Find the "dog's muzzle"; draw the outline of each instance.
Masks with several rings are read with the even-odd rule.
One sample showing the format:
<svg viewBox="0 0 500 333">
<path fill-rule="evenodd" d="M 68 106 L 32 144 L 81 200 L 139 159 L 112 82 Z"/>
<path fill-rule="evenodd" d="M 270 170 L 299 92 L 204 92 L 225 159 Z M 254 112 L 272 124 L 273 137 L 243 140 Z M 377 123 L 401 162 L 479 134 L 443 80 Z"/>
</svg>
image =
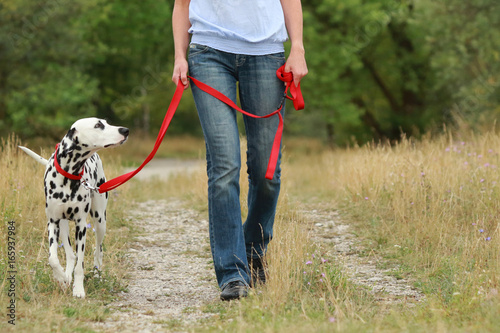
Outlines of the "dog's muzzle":
<svg viewBox="0 0 500 333">
<path fill-rule="evenodd" d="M 129 134 L 129 129 L 124 127 L 120 127 L 118 130 L 119 134 L 120 134 L 125 138 L 117 143 L 105 145 L 104 148 L 109 148 L 109 147 L 121 145 L 127 141 Z"/>
</svg>

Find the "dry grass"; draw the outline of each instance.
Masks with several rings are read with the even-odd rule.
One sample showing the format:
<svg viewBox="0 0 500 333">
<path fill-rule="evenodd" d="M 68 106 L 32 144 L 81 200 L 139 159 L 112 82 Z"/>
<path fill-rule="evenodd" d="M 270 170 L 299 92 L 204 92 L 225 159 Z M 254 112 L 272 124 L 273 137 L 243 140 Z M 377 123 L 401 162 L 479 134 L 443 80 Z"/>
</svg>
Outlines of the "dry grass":
<svg viewBox="0 0 500 333">
<path fill-rule="evenodd" d="M 416 284 L 427 296 L 427 301 L 414 310 L 404 309 L 400 312 L 385 316 L 363 315 L 366 322 L 376 320 L 381 330 L 450 331 L 500 331 L 500 277 L 500 229 L 499 225 L 500 205 L 500 137 L 493 132 L 481 135 L 454 136 L 450 134 L 417 142 L 405 138 L 398 146 L 376 145 L 336 150 L 315 155 L 307 161 L 300 159 L 288 166 L 290 179 L 288 190 L 303 201 L 315 201 L 341 209 L 344 218 L 355 225 L 357 233 L 371 241 L 374 251 L 389 260 L 400 265 L 403 273 L 416 279 Z"/>
<path fill-rule="evenodd" d="M 196 331 L 260 331 L 329 332 L 333 331 L 362 332 L 443 332 L 500 331 L 500 301 L 499 291 L 500 262 L 499 197 L 500 137 L 492 132 L 484 135 L 455 137 L 451 134 L 418 142 L 406 139 L 396 146 L 372 145 L 347 149 L 325 150 L 314 141 L 285 140 L 283 187 L 275 228 L 275 237 L 269 249 L 271 279 L 266 286 L 255 291 L 252 297 L 239 302 L 207 304 L 206 311 L 218 314 L 215 319 L 192 329 Z M 203 212 L 206 208 L 206 180 L 203 170 L 189 176 L 176 176 L 168 182 L 131 182 L 112 193 L 105 253 L 105 280 L 94 285 L 93 279 L 86 279 L 88 298 L 83 301 L 74 301 L 69 291 L 63 292 L 53 282 L 47 260 L 46 228 L 42 182 L 43 168 L 17 151 L 17 139 L 11 138 L 1 144 L 0 202 L 2 215 L 1 239 L 6 240 L 8 221 L 16 221 L 17 285 L 17 330 L 44 332 L 86 331 L 89 322 L 103 320 L 108 314 L 106 304 L 123 285 L 123 253 L 135 225 L 124 218 L 126 209 L 136 200 L 161 199 L 170 196 L 181 196 Z M 323 254 L 308 238 L 305 218 L 296 210 L 310 204 L 321 205 L 328 209 L 339 209 L 345 222 L 352 223 L 359 236 L 366 239 L 372 251 L 386 260 L 400 265 L 402 274 L 414 278 L 417 286 L 426 293 L 426 301 L 412 308 L 400 304 L 381 308 L 367 292 L 349 283 L 338 266 L 321 260 Z M 121 173 L 121 160 L 136 163 L 148 153 L 152 143 L 140 144 L 132 142 L 112 152 L 102 154 L 108 176 L 112 177 Z M 183 156 L 200 157 L 200 140 L 170 139 L 162 149 L 176 151 Z M 6 287 L 6 247 L 2 241 L 0 268 L 1 305 L 7 304 Z M 243 184 L 241 201 L 244 208 L 247 188 Z M 0 330 L 13 329 L 2 320 Z M 246 185 L 246 177 L 243 173 L 241 182 Z M 87 252 L 86 259 L 91 260 L 93 255 Z M 93 242 L 91 232 L 88 241 Z"/>
<path fill-rule="evenodd" d="M 498 295 L 500 266 L 500 230 L 498 221 L 500 209 L 500 176 L 498 168 L 500 164 L 500 139 L 497 135 L 487 134 L 477 137 L 471 137 L 466 140 L 455 140 L 451 135 L 434 140 L 426 140 L 417 143 L 407 139 L 395 147 L 367 147 L 325 156 L 325 163 L 334 166 L 329 173 L 330 185 L 343 190 L 338 198 L 350 212 L 362 218 L 366 235 L 375 240 L 382 247 L 397 247 L 397 256 L 404 259 L 409 271 L 414 271 L 430 280 L 421 284 L 424 289 L 430 288 L 440 301 L 447 303 L 453 302 L 457 299 L 468 299 L 470 303 L 482 302 L 483 298 Z M 433 278 L 449 280 L 450 285 L 432 283 Z M 343 162 L 333 163 L 334 158 Z"/>
</svg>

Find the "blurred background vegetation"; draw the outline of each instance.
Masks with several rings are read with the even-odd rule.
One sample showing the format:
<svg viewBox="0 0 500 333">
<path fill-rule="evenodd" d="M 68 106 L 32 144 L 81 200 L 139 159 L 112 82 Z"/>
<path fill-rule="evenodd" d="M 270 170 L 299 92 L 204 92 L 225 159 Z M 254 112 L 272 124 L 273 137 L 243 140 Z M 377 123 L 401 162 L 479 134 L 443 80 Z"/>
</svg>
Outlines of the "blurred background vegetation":
<svg viewBox="0 0 500 333">
<path fill-rule="evenodd" d="M 492 124 L 500 113 L 500 2 L 496 0 L 309 0 L 304 2 L 304 37 L 310 73 L 302 83 L 307 109 L 300 112 L 288 109 L 286 130 L 288 135 L 315 136 L 333 145 L 343 145 L 378 140 L 397 140 L 404 134 L 417 137 L 425 132 L 441 130 L 443 124 L 479 129 Z M 0 5 L 0 136 L 15 132 L 23 138 L 44 137 L 59 139 L 75 119 L 90 116 L 98 116 L 152 135 L 156 134 L 175 88 L 170 79 L 173 62 L 173 45 L 171 25 L 172 0 L 72 0 L 1 0 Z M 183 99 L 168 133 L 202 135 L 192 98 L 189 92 Z"/>
</svg>

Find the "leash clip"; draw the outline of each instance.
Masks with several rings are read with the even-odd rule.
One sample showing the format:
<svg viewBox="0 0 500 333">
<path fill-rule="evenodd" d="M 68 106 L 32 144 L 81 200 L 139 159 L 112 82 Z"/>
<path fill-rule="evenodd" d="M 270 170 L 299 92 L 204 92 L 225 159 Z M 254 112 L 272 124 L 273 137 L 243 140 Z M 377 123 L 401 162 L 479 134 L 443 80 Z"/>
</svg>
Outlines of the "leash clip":
<svg viewBox="0 0 500 333">
<path fill-rule="evenodd" d="M 99 187 L 95 187 L 88 184 L 87 181 L 82 179 L 81 181 L 81 185 L 86 189 L 91 191 L 95 191 L 97 192 L 99 191 Z"/>
<path fill-rule="evenodd" d="M 278 109 L 283 107 L 284 104 L 287 98 L 288 98 L 286 90 L 283 94 L 281 101 L 279 105 Z"/>
</svg>

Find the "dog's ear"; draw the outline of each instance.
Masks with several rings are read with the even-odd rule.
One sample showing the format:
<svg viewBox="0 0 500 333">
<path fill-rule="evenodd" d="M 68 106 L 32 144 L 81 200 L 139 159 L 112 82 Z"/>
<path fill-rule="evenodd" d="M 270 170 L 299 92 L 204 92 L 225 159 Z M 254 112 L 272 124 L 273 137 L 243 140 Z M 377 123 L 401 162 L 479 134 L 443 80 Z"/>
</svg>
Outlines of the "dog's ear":
<svg viewBox="0 0 500 333">
<path fill-rule="evenodd" d="M 74 127 L 70 129 L 66 135 L 66 137 L 72 141 L 76 138 L 77 138 L 76 131 L 77 133 L 76 128 L 74 128 Z"/>
</svg>

